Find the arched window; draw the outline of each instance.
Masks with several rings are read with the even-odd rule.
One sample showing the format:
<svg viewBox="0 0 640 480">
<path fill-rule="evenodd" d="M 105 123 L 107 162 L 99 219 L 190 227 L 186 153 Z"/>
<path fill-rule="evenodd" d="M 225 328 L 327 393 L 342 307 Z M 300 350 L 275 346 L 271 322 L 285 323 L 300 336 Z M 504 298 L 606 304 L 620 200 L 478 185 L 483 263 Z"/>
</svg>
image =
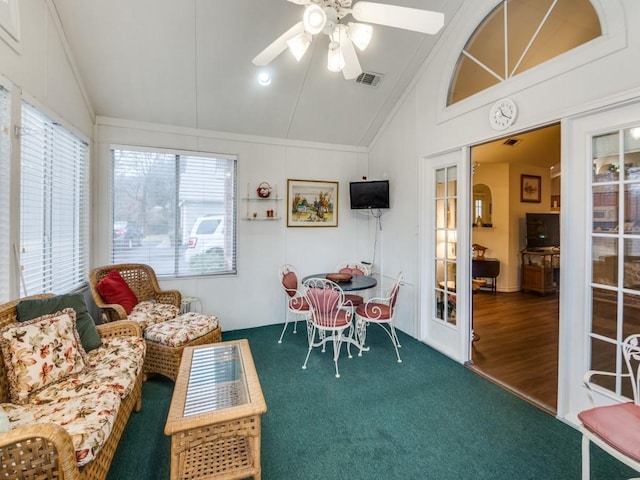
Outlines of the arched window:
<svg viewBox="0 0 640 480">
<path fill-rule="evenodd" d="M 448 92 L 447 105 L 450 105 L 501 82 L 600 36 L 602 32 L 598 17 L 589 0 L 504 0 L 486 17 L 471 36 L 459 57 Z"/>
</svg>

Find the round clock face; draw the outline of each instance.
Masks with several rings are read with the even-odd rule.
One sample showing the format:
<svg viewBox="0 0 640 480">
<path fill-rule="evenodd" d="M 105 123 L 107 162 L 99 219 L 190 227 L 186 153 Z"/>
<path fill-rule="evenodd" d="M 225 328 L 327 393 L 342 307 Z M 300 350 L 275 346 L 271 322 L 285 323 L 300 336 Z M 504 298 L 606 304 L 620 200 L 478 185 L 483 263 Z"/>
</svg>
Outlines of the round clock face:
<svg viewBox="0 0 640 480">
<path fill-rule="evenodd" d="M 497 130 L 503 130 L 512 125 L 516 119 L 517 113 L 517 108 L 514 102 L 509 99 L 504 99 L 499 101 L 491 108 L 489 117 L 490 125 Z"/>
</svg>

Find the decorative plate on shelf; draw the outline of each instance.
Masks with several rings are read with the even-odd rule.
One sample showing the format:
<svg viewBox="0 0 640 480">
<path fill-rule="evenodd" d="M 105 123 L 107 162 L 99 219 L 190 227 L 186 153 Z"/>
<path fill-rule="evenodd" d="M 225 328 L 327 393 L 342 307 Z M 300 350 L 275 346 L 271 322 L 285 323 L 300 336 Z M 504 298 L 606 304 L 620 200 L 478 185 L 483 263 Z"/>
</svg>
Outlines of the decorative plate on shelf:
<svg viewBox="0 0 640 480">
<path fill-rule="evenodd" d="M 352 278 L 352 274 L 348 273 L 330 273 L 326 275 L 326 279 L 327 279 L 336 283 L 347 282 L 351 280 Z"/>
</svg>

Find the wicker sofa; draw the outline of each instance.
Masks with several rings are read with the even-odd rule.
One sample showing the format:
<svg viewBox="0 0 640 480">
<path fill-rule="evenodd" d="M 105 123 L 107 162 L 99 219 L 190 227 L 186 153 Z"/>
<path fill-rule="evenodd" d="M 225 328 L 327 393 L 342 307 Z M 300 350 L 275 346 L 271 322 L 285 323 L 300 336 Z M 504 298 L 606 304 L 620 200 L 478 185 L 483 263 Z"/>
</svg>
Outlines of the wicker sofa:
<svg viewBox="0 0 640 480">
<path fill-rule="evenodd" d="M 25 478 L 74 480 L 79 479 L 105 479 L 119 441 L 133 409 L 139 412 L 141 405 L 142 366 L 145 348 L 139 326 L 133 322 L 123 321 L 97 326 L 101 344 L 87 355 L 90 363 L 77 376 L 71 375 L 61 380 L 49 399 L 44 400 L 40 392 L 33 395 L 40 400 L 31 398 L 23 404 L 11 403 L 10 396 L 11 385 L 9 371 L 4 362 L 0 362 L 0 401 L 11 422 L 11 430 L 0 434 L 0 478 L 21 479 Z M 76 410 L 75 404 L 104 405 L 104 397 L 113 403 L 113 408 L 98 413 L 109 417 L 110 430 L 102 434 L 100 447 L 92 446 L 93 453 L 90 457 L 82 456 L 83 451 L 78 451 L 74 445 L 82 435 L 69 433 L 74 421 L 77 428 L 84 417 L 82 413 Z M 127 350 L 128 370 L 127 381 L 115 386 L 96 380 L 90 385 L 91 379 L 97 379 L 99 369 L 102 375 L 110 369 L 116 355 L 123 350 L 125 344 L 131 347 Z M 17 306 L 21 299 L 0 305 L 0 329 L 17 323 Z M 66 407 L 73 422 L 65 422 L 60 413 L 65 407 L 65 402 L 69 402 Z M 52 295 L 36 295 L 24 299 L 38 299 L 52 297 Z M 75 382 L 75 390 L 69 387 Z"/>
</svg>

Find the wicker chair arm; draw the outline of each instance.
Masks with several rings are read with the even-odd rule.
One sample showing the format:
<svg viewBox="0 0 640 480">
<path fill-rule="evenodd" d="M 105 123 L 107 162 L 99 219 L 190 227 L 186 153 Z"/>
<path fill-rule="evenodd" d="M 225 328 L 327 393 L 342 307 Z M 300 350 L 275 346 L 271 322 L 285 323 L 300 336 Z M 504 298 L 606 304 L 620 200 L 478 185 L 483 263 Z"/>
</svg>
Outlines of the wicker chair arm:
<svg viewBox="0 0 640 480">
<path fill-rule="evenodd" d="M 166 290 L 162 291 L 157 291 L 155 295 L 157 303 L 170 304 L 180 308 L 182 302 L 181 293 L 177 290 Z"/>
<path fill-rule="evenodd" d="M 120 320 L 126 320 L 128 317 L 124 308 L 122 305 L 116 304 L 103 304 L 99 305 L 96 305 L 100 308 L 107 318 L 107 321 L 110 322 Z"/>
<path fill-rule="evenodd" d="M 117 321 L 99 325 L 96 327 L 101 338 L 110 338 L 120 336 L 135 336 L 142 337 L 142 330 L 139 324 L 133 321 L 120 320 Z"/>
<path fill-rule="evenodd" d="M 4 458 L 3 473 L 11 478 L 21 478 L 25 475 L 30 474 L 29 478 L 52 478 L 56 471 L 62 472 L 61 480 L 77 480 L 81 478 L 76 459 L 74 447 L 70 436 L 63 427 L 50 423 L 36 423 L 28 426 L 15 427 L 7 433 L 0 433 L 0 449 Z M 12 471 L 10 465 L 16 465 L 16 469 Z"/>
</svg>

